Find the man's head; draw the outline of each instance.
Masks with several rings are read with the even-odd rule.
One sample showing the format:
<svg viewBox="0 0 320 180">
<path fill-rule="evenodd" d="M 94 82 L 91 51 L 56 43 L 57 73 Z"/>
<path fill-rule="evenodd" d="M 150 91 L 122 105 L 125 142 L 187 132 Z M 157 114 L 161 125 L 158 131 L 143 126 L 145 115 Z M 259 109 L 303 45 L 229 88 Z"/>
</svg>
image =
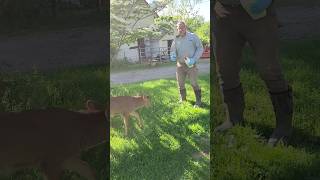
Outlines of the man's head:
<svg viewBox="0 0 320 180">
<path fill-rule="evenodd" d="M 180 20 L 177 24 L 177 31 L 180 37 L 181 36 L 185 36 L 186 34 L 186 26 L 185 22 L 181 21 Z"/>
</svg>

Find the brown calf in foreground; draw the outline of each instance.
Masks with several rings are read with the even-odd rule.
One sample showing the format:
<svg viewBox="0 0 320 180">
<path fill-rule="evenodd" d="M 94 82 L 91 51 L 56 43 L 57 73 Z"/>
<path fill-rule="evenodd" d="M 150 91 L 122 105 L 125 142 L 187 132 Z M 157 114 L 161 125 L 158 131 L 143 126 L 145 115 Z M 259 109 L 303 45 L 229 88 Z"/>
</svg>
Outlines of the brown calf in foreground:
<svg viewBox="0 0 320 180">
<path fill-rule="evenodd" d="M 52 180 L 59 180 L 63 170 L 70 170 L 78 172 L 82 176 L 90 180 L 96 179 L 95 174 L 88 164 L 80 159 L 80 152 L 103 142 L 107 140 L 107 134 L 108 120 L 104 110 L 100 110 L 96 109 L 96 105 L 91 101 L 87 101 L 87 109 L 82 111 L 77 112 L 61 109 L 56 109 L 34 110 L 19 112 L 0 112 L 0 172 L 8 170 L 13 171 L 21 168 L 32 167 L 39 168 L 44 175 L 45 179 Z"/>
</svg>

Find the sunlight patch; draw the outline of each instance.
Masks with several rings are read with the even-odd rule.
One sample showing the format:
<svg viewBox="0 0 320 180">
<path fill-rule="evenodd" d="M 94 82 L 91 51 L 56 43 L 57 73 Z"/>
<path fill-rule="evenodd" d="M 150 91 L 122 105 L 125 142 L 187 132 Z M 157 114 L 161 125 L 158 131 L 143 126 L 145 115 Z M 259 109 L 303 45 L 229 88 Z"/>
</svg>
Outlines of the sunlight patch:
<svg viewBox="0 0 320 180">
<path fill-rule="evenodd" d="M 198 168 L 198 169 L 202 168 L 202 164 L 201 166 L 200 162 L 196 161 L 189 161 L 190 165 L 194 167 L 194 168 Z"/>
<path fill-rule="evenodd" d="M 138 144 L 133 140 L 129 140 L 118 137 L 111 137 L 111 141 L 110 144 L 112 149 L 118 153 L 120 153 L 124 152 L 128 150 L 132 150 L 137 149 L 139 148 Z"/>
<path fill-rule="evenodd" d="M 198 123 L 196 123 L 188 125 L 188 128 L 194 133 L 200 135 L 204 133 L 205 133 L 205 129 Z"/>
<path fill-rule="evenodd" d="M 172 136 L 166 133 L 166 134 L 161 135 L 160 138 L 160 143 L 165 147 L 173 151 L 180 149 L 181 146 L 179 142 Z"/>
<path fill-rule="evenodd" d="M 174 109 L 173 114 L 171 120 L 172 122 L 185 121 L 197 118 L 199 116 L 205 114 L 206 116 L 209 112 L 208 110 L 200 108 L 195 108 L 190 104 L 182 104 L 182 105 Z"/>
<path fill-rule="evenodd" d="M 143 86 L 147 88 L 156 88 L 158 86 L 163 86 L 170 87 L 170 85 L 174 85 L 177 83 L 175 82 L 177 81 L 173 80 L 159 79 L 161 80 L 152 81 L 148 81 L 143 83 Z"/>
</svg>

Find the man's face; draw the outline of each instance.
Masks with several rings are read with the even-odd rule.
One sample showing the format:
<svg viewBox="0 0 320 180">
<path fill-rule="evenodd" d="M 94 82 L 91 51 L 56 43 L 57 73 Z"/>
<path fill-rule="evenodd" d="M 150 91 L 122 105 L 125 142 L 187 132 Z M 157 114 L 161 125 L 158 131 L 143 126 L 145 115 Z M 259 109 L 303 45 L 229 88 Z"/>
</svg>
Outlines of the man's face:
<svg viewBox="0 0 320 180">
<path fill-rule="evenodd" d="M 181 23 L 180 22 L 177 26 L 177 29 L 179 36 L 184 36 L 186 33 L 186 28 L 185 24 Z"/>
</svg>

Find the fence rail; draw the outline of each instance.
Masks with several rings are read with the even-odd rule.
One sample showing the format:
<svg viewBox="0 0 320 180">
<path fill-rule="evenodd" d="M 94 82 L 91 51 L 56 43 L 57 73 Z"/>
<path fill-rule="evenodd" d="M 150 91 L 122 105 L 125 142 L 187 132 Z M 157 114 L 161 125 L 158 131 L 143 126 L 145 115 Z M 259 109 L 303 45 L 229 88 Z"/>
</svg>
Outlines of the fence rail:
<svg viewBox="0 0 320 180">
<path fill-rule="evenodd" d="M 142 47 L 138 48 L 139 52 L 139 59 L 140 63 L 145 62 L 164 62 L 169 60 L 170 54 L 170 48 L 166 47 L 147 47 L 141 48 Z"/>
</svg>

